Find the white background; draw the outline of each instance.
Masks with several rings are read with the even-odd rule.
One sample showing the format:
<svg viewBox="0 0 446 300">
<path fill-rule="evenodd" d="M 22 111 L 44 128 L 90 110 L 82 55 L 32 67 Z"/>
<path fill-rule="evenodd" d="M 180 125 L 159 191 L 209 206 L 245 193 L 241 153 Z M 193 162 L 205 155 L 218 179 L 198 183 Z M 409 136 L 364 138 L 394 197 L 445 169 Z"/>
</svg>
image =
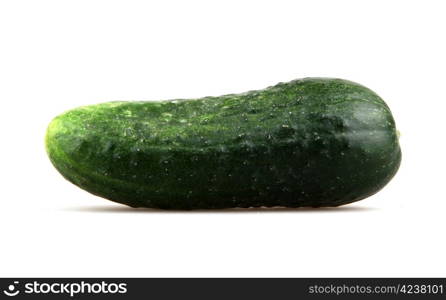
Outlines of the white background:
<svg viewBox="0 0 446 300">
<path fill-rule="evenodd" d="M 446 276 L 445 244 L 446 200 L 444 194 L 445 176 L 446 6 L 444 1 L 199 1 L 17 1 L 0 1 L 0 125 L 1 130 L 0 163 L 0 276 Z M 311 209 L 264 211 L 167 212 L 128 208 L 91 195 L 64 180 L 51 165 L 44 150 L 44 134 L 49 121 L 59 113 L 77 106 L 113 100 L 141 100 L 198 97 L 260 89 L 279 82 L 309 76 L 341 77 L 364 84 L 382 96 L 391 108 L 402 136 L 403 161 L 399 173 L 381 192 L 365 200 L 336 209 Z"/>
</svg>

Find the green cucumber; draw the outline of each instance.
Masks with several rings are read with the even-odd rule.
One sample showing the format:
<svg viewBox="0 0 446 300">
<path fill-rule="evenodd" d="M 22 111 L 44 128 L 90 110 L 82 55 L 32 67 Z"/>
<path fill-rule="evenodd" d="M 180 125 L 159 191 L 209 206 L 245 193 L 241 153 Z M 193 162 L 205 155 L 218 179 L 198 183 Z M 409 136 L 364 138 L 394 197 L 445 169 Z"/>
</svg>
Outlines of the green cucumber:
<svg viewBox="0 0 446 300">
<path fill-rule="evenodd" d="M 147 101 L 111 102 L 75 108 L 56 117 L 49 125 L 46 136 L 46 149 L 52 163 L 65 178 L 88 192 L 129 206 L 168 209 L 207 209 L 241 207 L 305 207 L 337 206 L 366 198 L 383 188 L 396 173 L 400 165 L 401 155 L 395 123 L 389 108 L 379 96 L 368 88 L 350 81 L 328 78 L 305 78 L 246 93 L 196 99 L 185 99 L 151 102 Z"/>
</svg>

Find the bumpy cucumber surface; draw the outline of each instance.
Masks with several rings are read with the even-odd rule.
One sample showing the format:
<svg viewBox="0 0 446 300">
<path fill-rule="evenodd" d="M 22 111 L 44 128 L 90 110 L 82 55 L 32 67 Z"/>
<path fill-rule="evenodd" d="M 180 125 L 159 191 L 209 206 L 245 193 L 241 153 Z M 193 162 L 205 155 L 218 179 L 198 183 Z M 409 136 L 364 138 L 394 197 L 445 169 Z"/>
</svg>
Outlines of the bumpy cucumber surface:
<svg viewBox="0 0 446 300">
<path fill-rule="evenodd" d="M 346 80 L 327 78 L 305 78 L 246 93 L 196 99 L 185 99 L 151 102 L 147 101 L 111 102 L 81 107 L 68 111 L 52 120 L 48 128 L 46 138 L 47 152 L 53 164 L 65 178 L 90 193 L 130 206 L 169 209 L 204 209 L 242 207 L 269 207 L 336 206 L 360 200 L 377 192 L 394 176 L 400 164 L 401 154 L 394 120 L 388 107 L 378 95 L 366 87 Z"/>
</svg>

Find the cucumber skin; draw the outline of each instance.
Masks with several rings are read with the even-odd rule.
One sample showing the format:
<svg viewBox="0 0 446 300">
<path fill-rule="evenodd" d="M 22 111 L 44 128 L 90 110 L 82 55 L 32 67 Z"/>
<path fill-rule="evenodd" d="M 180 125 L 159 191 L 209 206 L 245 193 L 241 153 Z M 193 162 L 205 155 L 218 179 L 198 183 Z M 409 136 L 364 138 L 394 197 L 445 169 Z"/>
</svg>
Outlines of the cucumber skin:
<svg viewBox="0 0 446 300">
<path fill-rule="evenodd" d="M 47 152 L 52 163 L 65 178 L 88 192 L 129 206 L 168 209 L 208 209 L 242 207 L 305 207 L 338 206 L 366 198 L 383 188 L 397 172 L 402 158 L 394 120 L 388 107 L 379 96 L 367 88 L 351 81 L 329 78 L 303 78 L 257 91 L 196 99 L 149 102 L 140 101 L 104 103 L 76 108 L 54 118 L 48 127 L 46 138 Z"/>
</svg>

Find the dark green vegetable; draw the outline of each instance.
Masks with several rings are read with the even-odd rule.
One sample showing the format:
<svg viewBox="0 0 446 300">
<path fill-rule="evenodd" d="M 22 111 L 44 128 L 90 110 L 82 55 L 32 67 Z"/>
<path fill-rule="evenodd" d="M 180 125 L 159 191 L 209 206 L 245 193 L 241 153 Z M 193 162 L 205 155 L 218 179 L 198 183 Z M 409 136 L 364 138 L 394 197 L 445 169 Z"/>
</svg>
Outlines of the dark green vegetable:
<svg viewBox="0 0 446 300">
<path fill-rule="evenodd" d="M 93 194 L 134 207 L 147 207 L 169 209 L 207 209 L 216 208 L 274 206 L 294 207 L 309 206 L 336 206 L 363 199 L 379 191 L 395 174 L 400 164 L 401 154 L 394 120 L 388 107 L 378 95 L 363 86 L 346 80 L 325 78 L 306 78 L 247 93 L 197 99 L 153 102 L 112 102 L 76 108 L 56 117 L 49 126 L 46 137 L 47 152 L 53 164 L 66 179 Z"/>
</svg>

